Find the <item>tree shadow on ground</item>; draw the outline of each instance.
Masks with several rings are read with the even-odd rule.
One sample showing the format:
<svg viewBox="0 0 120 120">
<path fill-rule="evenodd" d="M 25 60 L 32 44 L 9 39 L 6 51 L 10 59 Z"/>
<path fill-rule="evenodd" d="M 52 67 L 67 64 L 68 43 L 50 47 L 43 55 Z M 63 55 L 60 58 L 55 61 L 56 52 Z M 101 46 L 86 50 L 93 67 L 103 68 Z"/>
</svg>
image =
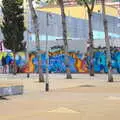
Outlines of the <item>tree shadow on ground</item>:
<svg viewBox="0 0 120 120">
<path fill-rule="evenodd" d="M 0 96 L 0 100 L 10 100 L 4 96 Z"/>
<path fill-rule="evenodd" d="M 114 79 L 113 83 L 114 83 L 118 82 L 119 84 L 120 80 L 119 81 L 115 81 Z"/>
<path fill-rule="evenodd" d="M 81 85 L 78 87 L 97 87 L 94 85 L 84 84 L 86 85 Z"/>
</svg>

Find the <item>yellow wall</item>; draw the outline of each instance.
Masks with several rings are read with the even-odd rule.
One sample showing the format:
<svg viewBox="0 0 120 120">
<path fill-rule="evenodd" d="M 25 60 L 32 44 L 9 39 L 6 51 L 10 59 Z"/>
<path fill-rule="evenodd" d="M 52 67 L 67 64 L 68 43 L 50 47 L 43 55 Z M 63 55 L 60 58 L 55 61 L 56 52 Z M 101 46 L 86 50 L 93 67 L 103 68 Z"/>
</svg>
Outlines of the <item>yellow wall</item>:
<svg viewBox="0 0 120 120">
<path fill-rule="evenodd" d="M 71 16 L 76 18 L 87 19 L 87 9 L 83 6 L 72 6 L 74 7 L 70 6 L 72 7 L 65 7 L 65 10 L 66 16 Z M 53 13 L 60 14 L 60 8 L 59 7 L 55 7 L 53 8 L 45 8 L 37 9 L 37 10 L 49 12 Z M 118 16 L 117 9 L 107 6 L 106 7 L 106 14 L 112 16 Z M 94 12 L 97 12 L 98 14 L 98 10 L 103 11 L 101 9 L 101 5 L 96 5 L 94 8 Z"/>
</svg>

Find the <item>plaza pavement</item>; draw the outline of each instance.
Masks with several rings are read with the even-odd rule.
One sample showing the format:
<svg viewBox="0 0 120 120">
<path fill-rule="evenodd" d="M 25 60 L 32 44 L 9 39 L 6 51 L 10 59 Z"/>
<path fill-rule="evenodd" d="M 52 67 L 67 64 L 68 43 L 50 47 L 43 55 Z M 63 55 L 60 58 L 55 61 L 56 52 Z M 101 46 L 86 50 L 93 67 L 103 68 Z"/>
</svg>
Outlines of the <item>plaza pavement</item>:
<svg viewBox="0 0 120 120">
<path fill-rule="evenodd" d="M 23 95 L 11 96 L 7 96 L 4 98 L 0 100 L 0 120 L 119 120 L 120 118 L 120 75 L 114 75 L 114 78 L 115 82 L 111 83 L 107 83 L 107 75 L 103 74 L 96 74 L 95 77 L 89 77 L 89 75 L 85 74 L 73 74 L 73 79 L 66 80 L 65 78 L 65 74 L 50 74 L 49 77 L 50 92 L 45 92 L 45 83 L 39 83 L 38 80 L 38 75 L 34 74 L 30 75 L 30 78 L 26 78 L 26 74 L 19 74 L 15 76 L 11 75 L 0 74 L 0 84 L 15 84 L 13 83 L 19 84 L 23 84 L 24 86 L 24 93 Z"/>
</svg>

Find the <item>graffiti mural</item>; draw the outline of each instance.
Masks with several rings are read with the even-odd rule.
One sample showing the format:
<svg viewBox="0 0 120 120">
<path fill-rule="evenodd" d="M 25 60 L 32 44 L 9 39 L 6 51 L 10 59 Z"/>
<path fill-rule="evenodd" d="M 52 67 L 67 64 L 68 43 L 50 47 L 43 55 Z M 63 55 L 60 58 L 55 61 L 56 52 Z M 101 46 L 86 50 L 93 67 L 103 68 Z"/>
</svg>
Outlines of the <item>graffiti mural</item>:
<svg viewBox="0 0 120 120">
<path fill-rule="evenodd" d="M 83 54 L 79 52 L 75 52 L 73 51 L 68 53 L 69 58 L 70 70 L 73 73 L 85 73 L 89 72 L 90 65 L 89 62 L 89 55 L 87 54 Z M 27 62 L 26 60 L 25 53 L 18 53 L 16 56 L 16 64 L 18 69 L 17 72 L 25 73 L 27 72 L 34 73 L 32 72 L 37 73 L 38 71 L 38 60 L 36 54 L 37 53 L 30 53 L 29 56 L 29 61 Z M 50 51 L 49 54 L 49 72 L 52 73 L 63 73 L 67 70 L 66 69 L 64 62 L 64 51 L 62 50 L 58 50 L 56 51 Z M 106 60 L 106 53 L 104 49 L 100 50 L 95 50 L 94 53 L 94 60 L 93 58 L 94 65 L 94 71 L 97 73 L 107 73 L 108 71 Z M 111 55 L 112 61 L 111 66 L 112 64 L 112 71 L 115 73 L 120 73 L 120 49 L 115 49 L 111 51 Z M 2 68 L 2 58 L 5 57 L 6 64 L 9 68 L 9 65 L 13 63 L 9 61 L 13 61 L 13 54 L 11 53 L 1 52 L 0 55 L 0 61 L 1 61 L 0 65 Z M 41 65 L 43 72 L 46 72 L 46 56 L 45 52 L 41 54 L 40 54 L 42 66 Z"/>
</svg>

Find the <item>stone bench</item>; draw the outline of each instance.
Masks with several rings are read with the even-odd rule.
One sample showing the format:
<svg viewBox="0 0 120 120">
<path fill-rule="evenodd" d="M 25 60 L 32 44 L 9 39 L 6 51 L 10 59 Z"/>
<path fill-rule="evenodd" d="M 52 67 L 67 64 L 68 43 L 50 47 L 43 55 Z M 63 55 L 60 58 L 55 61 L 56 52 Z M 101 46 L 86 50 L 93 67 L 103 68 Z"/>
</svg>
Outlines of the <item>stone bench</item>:
<svg viewBox="0 0 120 120">
<path fill-rule="evenodd" d="M 4 96 L 17 95 L 23 94 L 23 90 L 24 86 L 20 84 L 0 84 L 0 96 Z"/>
</svg>

